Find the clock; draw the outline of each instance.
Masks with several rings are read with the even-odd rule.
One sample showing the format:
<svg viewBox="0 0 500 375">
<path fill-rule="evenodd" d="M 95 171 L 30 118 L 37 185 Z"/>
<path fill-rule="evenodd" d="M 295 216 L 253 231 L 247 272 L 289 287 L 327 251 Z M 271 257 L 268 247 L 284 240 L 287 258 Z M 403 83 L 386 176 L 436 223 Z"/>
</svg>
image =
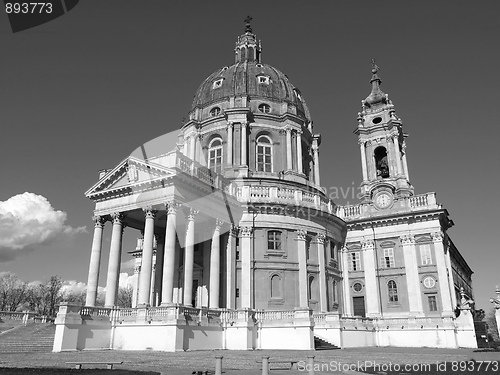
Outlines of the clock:
<svg viewBox="0 0 500 375">
<path fill-rule="evenodd" d="M 380 193 L 375 199 L 375 203 L 378 208 L 383 209 L 388 208 L 392 203 L 392 197 L 390 194 L 386 193 Z"/>
</svg>

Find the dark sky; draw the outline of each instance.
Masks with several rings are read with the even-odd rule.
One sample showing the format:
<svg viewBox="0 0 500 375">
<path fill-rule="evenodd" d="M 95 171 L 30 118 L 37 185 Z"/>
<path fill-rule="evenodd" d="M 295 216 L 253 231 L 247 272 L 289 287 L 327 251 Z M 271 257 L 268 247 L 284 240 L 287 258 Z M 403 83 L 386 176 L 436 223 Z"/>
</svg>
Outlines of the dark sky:
<svg viewBox="0 0 500 375">
<path fill-rule="evenodd" d="M 356 203 L 354 190 L 362 180 L 359 148 L 354 131 L 361 101 L 370 93 L 371 59 L 376 58 L 383 89 L 393 102 L 409 136 L 407 152 L 410 175 L 417 194 L 435 191 L 457 225 L 448 232 L 475 273 L 473 279 L 478 307 L 489 310 L 496 283 L 500 284 L 498 273 L 500 258 L 499 197 L 499 123 L 497 111 L 500 80 L 499 1 L 314 1 L 245 1 L 81 1 L 71 12 L 49 23 L 12 35 L 5 12 L 0 14 L 0 159 L 1 165 L 0 216 L 0 271 L 12 271 L 25 281 L 44 280 L 57 273 L 64 279 L 86 282 L 93 228 L 91 218 L 94 205 L 83 194 L 96 182 L 98 169 L 114 167 L 142 143 L 179 128 L 182 118 L 187 116 L 194 93 L 201 82 L 214 71 L 233 62 L 233 51 L 237 36 L 243 33 L 246 14 L 253 16 L 252 28 L 263 43 L 263 61 L 283 71 L 302 93 L 310 109 L 316 132 L 322 133 L 321 164 L 322 185 L 332 194 L 342 191 L 348 195 L 335 200 L 337 204 Z M 48 232 L 24 233 L 33 229 L 29 221 L 47 214 Z M 107 226 L 100 283 L 104 285 L 110 230 Z M 132 230 L 126 232 L 125 251 L 132 250 L 137 233 Z M 24 222 L 11 221 L 13 207 L 23 207 Z M 7 238 L 15 230 L 16 238 Z"/>
</svg>

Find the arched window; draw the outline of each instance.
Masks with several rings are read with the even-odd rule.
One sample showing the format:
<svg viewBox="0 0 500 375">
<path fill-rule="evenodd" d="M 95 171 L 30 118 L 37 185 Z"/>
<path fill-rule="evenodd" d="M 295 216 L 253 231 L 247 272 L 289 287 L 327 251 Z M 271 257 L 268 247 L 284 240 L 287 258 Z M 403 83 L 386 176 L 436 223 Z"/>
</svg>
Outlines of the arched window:
<svg viewBox="0 0 500 375">
<path fill-rule="evenodd" d="M 374 155 L 376 163 L 377 173 L 377 177 L 386 178 L 390 177 L 389 176 L 389 166 L 387 156 L 387 152 L 386 148 L 381 146 L 382 147 L 377 147 L 374 152 Z"/>
<path fill-rule="evenodd" d="M 244 61 L 246 58 L 246 50 L 243 46 L 243 48 L 241 48 L 240 57 L 241 55 L 240 61 Z"/>
<path fill-rule="evenodd" d="M 215 172 L 220 173 L 222 170 L 222 154 L 223 156 L 222 139 L 220 138 L 214 138 L 209 144 L 208 154 L 209 154 L 209 161 L 208 165 L 209 169 Z"/>
<path fill-rule="evenodd" d="M 397 302 L 399 301 L 398 296 L 397 284 L 396 283 L 394 280 L 390 280 L 388 283 L 388 290 L 389 302 Z"/>
<path fill-rule="evenodd" d="M 271 277 L 271 298 L 280 298 L 281 296 L 281 281 L 279 275 L 276 275 L 276 274 Z"/>
<path fill-rule="evenodd" d="M 309 276 L 308 283 L 308 294 L 309 300 L 313 299 L 314 295 L 314 276 Z"/>
<path fill-rule="evenodd" d="M 222 110 L 218 107 L 215 107 L 210 110 L 210 116 L 214 117 L 220 115 L 221 111 Z"/>
<path fill-rule="evenodd" d="M 257 138 L 256 147 L 256 170 L 262 172 L 273 172 L 272 159 L 272 142 L 270 138 L 263 135 Z"/>
<path fill-rule="evenodd" d="M 253 61 L 254 59 L 254 49 L 251 47 L 249 47 L 248 52 L 248 59 L 249 61 Z"/>
</svg>

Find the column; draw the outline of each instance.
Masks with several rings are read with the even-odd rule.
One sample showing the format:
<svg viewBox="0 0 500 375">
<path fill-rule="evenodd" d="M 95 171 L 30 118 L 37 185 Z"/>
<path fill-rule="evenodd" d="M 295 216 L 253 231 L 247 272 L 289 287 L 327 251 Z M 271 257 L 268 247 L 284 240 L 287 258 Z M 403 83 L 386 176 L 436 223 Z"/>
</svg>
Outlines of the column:
<svg viewBox="0 0 500 375">
<path fill-rule="evenodd" d="M 154 289 L 154 296 L 155 306 L 160 306 L 161 302 L 163 282 L 163 269 L 165 249 L 165 242 L 164 237 L 159 235 L 155 235 L 156 243 L 156 248 L 155 267 L 154 265 L 155 271 L 154 286 L 153 291 Z"/>
<path fill-rule="evenodd" d="M 210 253 L 210 273 L 209 296 L 209 308 L 219 308 L 219 300 L 220 278 L 220 229 L 223 222 L 217 218 L 216 220 L 214 232 L 212 237 L 212 241 Z"/>
<path fill-rule="evenodd" d="M 401 162 L 401 155 L 399 145 L 398 135 L 394 135 L 392 139 L 394 144 L 396 159 L 397 165 L 397 169 L 398 175 L 399 175 L 403 174 Z"/>
<path fill-rule="evenodd" d="M 445 255 L 445 250 L 443 244 L 443 234 L 440 230 L 439 232 L 432 233 L 432 238 L 433 242 L 436 261 L 436 265 L 438 273 L 438 283 L 442 306 L 442 316 L 453 316 L 453 307 L 451 301 L 451 297 L 449 289 L 449 285 L 447 281 L 448 277 L 448 269 L 446 268 Z"/>
<path fill-rule="evenodd" d="M 363 251 L 363 267 L 365 274 L 365 278 L 367 317 L 375 317 L 380 315 L 380 310 L 378 286 L 379 281 L 376 276 L 377 264 L 375 257 L 374 247 L 375 247 L 374 241 L 370 239 L 365 241 L 362 243 Z"/>
<path fill-rule="evenodd" d="M 192 134 L 189 138 L 189 155 L 190 159 L 194 160 L 195 158 L 195 147 L 196 143 L 195 138 L 196 138 L 194 134 Z"/>
<path fill-rule="evenodd" d="M 366 155 L 365 142 L 361 140 L 358 141 L 358 142 L 360 146 L 361 158 L 362 165 L 362 169 L 363 181 L 367 181 L 368 179 L 367 163 L 366 159 Z"/>
<path fill-rule="evenodd" d="M 139 260 L 140 262 L 140 257 L 136 258 L 136 265 L 135 263 L 133 271 L 134 273 L 134 283 L 132 301 L 132 308 L 133 308 L 137 307 L 138 293 L 139 282 L 140 274 L 140 270 L 141 268 L 140 263 L 137 262 Z"/>
<path fill-rule="evenodd" d="M 241 227 L 240 258 L 241 256 L 241 276 L 240 299 L 242 308 L 252 308 L 252 299 L 251 266 L 251 258 L 252 249 L 251 245 L 252 227 Z"/>
<path fill-rule="evenodd" d="M 150 206 L 144 209 L 145 215 L 144 237 L 141 270 L 139 282 L 138 306 L 145 306 L 149 303 L 150 296 L 151 278 L 152 274 L 153 256 L 154 226 L 154 221 L 157 211 Z"/>
<path fill-rule="evenodd" d="M 231 309 L 235 309 L 236 307 L 235 293 L 236 289 L 236 238 L 238 234 L 238 228 L 231 224 L 231 227 L 228 233 L 228 238 L 226 252 L 226 308 Z"/>
<path fill-rule="evenodd" d="M 348 261 L 349 263 L 348 254 L 348 250 L 345 246 L 341 248 L 342 264 L 342 273 L 343 277 L 342 282 L 344 294 L 343 292 L 343 298 L 344 308 L 343 315 L 352 316 L 351 298 L 350 294 L 350 290 L 348 269 Z"/>
<path fill-rule="evenodd" d="M 226 151 L 227 159 L 227 163 L 228 167 L 233 165 L 233 123 L 229 122 L 227 126 L 227 144 Z"/>
<path fill-rule="evenodd" d="M 286 160 L 287 170 L 292 170 L 292 148 L 291 131 L 291 127 L 287 126 L 285 130 L 286 132 Z"/>
<path fill-rule="evenodd" d="M 423 315 L 422 295 L 421 291 L 419 274 L 418 269 L 418 263 L 414 238 L 412 235 L 405 235 L 400 237 L 403 249 L 404 262 L 405 266 L 406 279 L 408 291 L 409 308 L 410 316 L 418 316 Z"/>
<path fill-rule="evenodd" d="M 187 216 L 186 229 L 185 253 L 184 260 L 184 274 L 183 297 L 183 304 L 186 306 L 192 306 L 193 275 L 194 259 L 194 251 L 195 239 L 194 222 L 195 218 L 199 211 L 192 208 L 190 208 Z"/>
<path fill-rule="evenodd" d="M 313 146 L 312 151 L 313 149 L 314 165 L 314 175 L 315 179 L 314 183 L 319 186 L 320 186 L 320 178 L 319 159 L 319 147 L 317 146 Z"/>
<path fill-rule="evenodd" d="M 247 123 L 242 121 L 241 126 L 241 165 L 247 165 Z"/>
<path fill-rule="evenodd" d="M 326 271 L 325 252 L 325 245 L 326 237 L 324 233 L 319 233 L 316 238 L 317 247 L 318 253 L 319 277 L 319 282 L 320 304 L 320 312 L 328 312 L 327 293 Z"/>
<path fill-rule="evenodd" d="M 204 157 L 203 150 L 202 142 L 203 140 L 203 135 L 199 134 L 196 135 L 197 144 L 196 153 L 197 161 L 203 166 L 207 166 L 206 158 Z"/>
<path fill-rule="evenodd" d="M 101 216 L 94 216 L 93 218 L 95 225 L 93 240 L 92 244 L 90 261 L 88 278 L 86 300 L 86 306 L 95 306 L 97 294 L 101 254 L 102 244 L 102 238 L 103 230 L 105 223 L 105 219 Z"/>
<path fill-rule="evenodd" d="M 453 307 L 457 306 L 458 301 L 456 300 L 455 287 L 452 272 L 448 272 L 448 280 L 450 291 L 451 296 L 452 306 Z M 446 267 L 450 270 L 452 270 L 452 265 L 450 257 L 450 252 L 449 247 L 450 249 L 450 244 L 449 241 L 446 247 Z"/>
<path fill-rule="evenodd" d="M 303 172 L 303 164 L 302 145 L 302 136 L 301 138 L 302 132 L 303 131 L 299 130 L 297 132 L 297 139 L 296 137 L 297 145 L 297 162 L 298 160 L 297 167 L 297 172 L 302 174 Z"/>
<path fill-rule="evenodd" d="M 174 202 L 165 203 L 167 214 L 165 237 L 165 250 L 163 262 L 163 266 L 162 305 L 169 305 L 173 303 L 173 290 L 174 284 L 175 262 L 176 227 L 176 217 L 177 211 L 181 204 Z"/>
<path fill-rule="evenodd" d="M 403 155 L 402 157 L 404 174 L 405 174 L 408 181 L 410 180 L 409 176 L 408 165 L 407 167 L 406 150 L 406 144 L 407 143 L 403 142 L 402 147 Z"/>
<path fill-rule="evenodd" d="M 155 283 L 156 278 L 157 262 L 158 248 L 157 243 L 157 236 L 153 234 L 153 255 L 151 273 L 151 278 L 149 306 L 156 306 L 156 301 L 155 294 L 156 296 Z"/>
<path fill-rule="evenodd" d="M 122 213 L 117 212 L 111 214 L 112 221 L 113 223 L 111 240 L 109 257 L 105 301 L 105 307 L 112 307 L 116 305 L 120 269 L 122 240 L 123 229 L 122 225 L 124 217 Z"/>
<path fill-rule="evenodd" d="M 306 245 L 307 233 L 305 230 L 296 230 L 296 238 L 298 255 L 299 271 L 298 277 L 299 277 L 299 307 L 304 308 L 309 308 L 308 294 L 307 265 Z"/>
</svg>

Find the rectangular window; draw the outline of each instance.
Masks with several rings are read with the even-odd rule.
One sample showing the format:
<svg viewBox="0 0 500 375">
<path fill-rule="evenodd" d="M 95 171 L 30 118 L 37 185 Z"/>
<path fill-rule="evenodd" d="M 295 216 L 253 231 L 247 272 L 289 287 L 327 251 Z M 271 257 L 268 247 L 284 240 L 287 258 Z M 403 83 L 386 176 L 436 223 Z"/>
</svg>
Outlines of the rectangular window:
<svg viewBox="0 0 500 375">
<path fill-rule="evenodd" d="M 358 252 L 353 252 L 349 253 L 349 271 L 357 271 L 361 269 L 360 258 L 360 253 Z"/>
<path fill-rule="evenodd" d="M 268 250 L 282 251 L 281 242 L 281 232 L 279 231 L 268 231 Z"/>
<path fill-rule="evenodd" d="M 329 241 L 330 243 L 330 259 L 331 259 L 335 260 L 336 258 L 336 249 L 335 242 L 333 241 Z"/>
<path fill-rule="evenodd" d="M 420 246 L 421 264 L 424 265 L 430 265 L 432 264 L 432 260 L 430 244 L 425 244 L 427 245 L 422 245 Z"/>
<path fill-rule="evenodd" d="M 429 296 L 428 297 L 428 301 L 429 311 L 437 311 L 437 300 L 436 295 L 431 295 Z"/>
<path fill-rule="evenodd" d="M 384 251 L 384 255 L 381 259 L 380 266 L 382 268 L 388 268 L 395 267 L 394 253 L 394 249 L 392 248 L 384 248 L 383 251 Z"/>
<path fill-rule="evenodd" d="M 220 173 L 222 169 L 222 148 L 218 148 L 214 149 L 211 149 L 209 153 L 209 169 L 215 172 Z"/>
</svg>

